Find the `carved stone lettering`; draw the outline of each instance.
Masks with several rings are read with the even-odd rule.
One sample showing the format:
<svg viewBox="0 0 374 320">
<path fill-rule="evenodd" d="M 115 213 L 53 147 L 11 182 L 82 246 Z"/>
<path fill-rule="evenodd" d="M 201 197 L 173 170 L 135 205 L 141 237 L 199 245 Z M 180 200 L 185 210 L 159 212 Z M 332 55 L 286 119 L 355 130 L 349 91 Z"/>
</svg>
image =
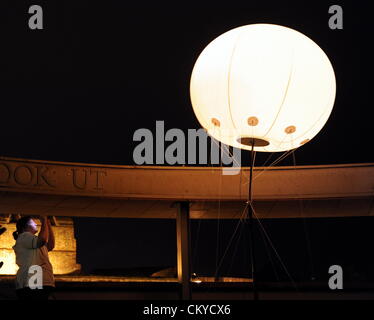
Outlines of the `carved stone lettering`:
<svg viewBox="0 0 374 320">
<path fill-rule="evenodd" d="M 8 166 L 8 165 L 4 163 L 0 163 L 0 182 L 1 184 L 5 184 L 9 183 L 9 181 L 11 177 L 11 170 Z"/>
<path fill-rule="evenodd" d="M 107 172 L 104 168 L 88 167 L 83 167 L 79 166 L 75 167 L 62 166 L 58 167 L 41 163 L 35 163 L 31 164 L 6 161 L 0 161 L 0 186 L 4 187 L 9 186 L 13 188 L 19 187 L 23 189 L 24 187 L 31 188 L 44 189 L 49 190 L 57 188 L 61 188 L 63 190 L 72 188 L 77 191 L 96 191 L 102 193 L 105 187 L 105 180 L 107 176 Z"/>
<path fill-rule="evenodd" d="M 52 184 L 52 181 L 48 177 L 48 173 L 50 169 L 50 168 L 43 166 L 36 166 L 37 169 L 36 182 L 35 186 L 40 186 L 46 184 L 51 187 L 55 187 L 56 186 Z M 44 180 L 44 183 L 43 182 Z"/>
<path fill-rule="evenodd" d="M 81 190 L 85 190 L 87 186 L 87 170 L 83 169 L 76 169 L 75 168 L 71 169 L 73 172 L 73 183 L 74 187 L 75 187 Z M 78 171 L 83 171 L 83 179 L 80 179 L 80 183 L 78 183 L 78 179 L 77 174 Z"/>
<path fill-rule="evenodd" d="M 14 181 L 18 184 L 24 186 L 26 186 L 32 183 L 34 175 L 33 169 L 25 165 L 22 166 L 19 166 L 15 168 L 14 173 Z"/>
<path fill-rule="evenodd" d="M 90 174 L 96 174 L 96 187 L 95 185 L 94 189 L 99 190 L 103 190 L 102 181 L 101 177 L 102 178 L 101 174 L 106 176 L 107 175 L 106 171 L 100 170 L 90 170 Z"/>
</svg>

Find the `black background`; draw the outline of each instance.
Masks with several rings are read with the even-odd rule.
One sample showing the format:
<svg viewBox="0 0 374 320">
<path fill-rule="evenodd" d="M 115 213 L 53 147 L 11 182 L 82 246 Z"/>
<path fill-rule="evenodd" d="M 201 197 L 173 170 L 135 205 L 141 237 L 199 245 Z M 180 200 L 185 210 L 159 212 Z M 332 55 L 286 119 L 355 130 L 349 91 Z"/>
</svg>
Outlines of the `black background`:
<svg viewBox="0 0 374 320">
<path fill-rule="evenodd" d="M 184 130 L 201 127 L 193 113 L 189 97 L 189 81 L 194 63 L 205 46 L 222 33 L 242 25 L 257 23 L 272 23 L 291 27 L 307 35 L 323 49 L 333 64 L 337 81 L 337 95 L 333 111 L 326 125 L 314 139 L 295 153 L 297 165 L 357 163 L 372 162 L 372 49 L 371 42 L 373 30 L 372 15 L 368 2 L 263 1 L 227 2 L 174 2 L 176 4 L 115 1 L 96 2 L 80 1 L 1 1 L 0 110 L 0 155 L 20 158 L 110 164 L 133 165 L 132 152 L 137 143 L 132 141 L 133 132 L 142 127 L 155 132 L 155 120 L 165 120 L 165 129 L 178 128 Z M 266 222 L 269 233 L 281 256 L 296 279 L 327 277 L 327 269 L 332 264 L 340 264 L 348 270 L 348 277 L 363 279 L 373 278 L 373 260 L 369 252 L 374 239 L 370 231 L 373 224 L 371 217 L 366 218 L 275 220 Z M 86 273 L 99 268 L 129 268 L 175 266 L 175 221 L 112 219 L 88 219 L 75 219 L 78 244 L 78 258 Z M 219 257 L 222 255 L 235 226 L 236 221 L 194 221 L 192 225 L 193 244 L 198 243 L 199 250 L 194 252 L 194 270 L 203 274 L 213 274 L 216 264 L 217 230 L 219 230 Z M 246 250 L 242 239 L 238 244 L 235 260 L 231 260 L 235 250 L 231 250 L 223 270 L 232 275 L 247 275 Z M 28 9 L 32 3 L 43 7 L 44 30 L 30 30 L 28 26 Z M 344 30 L 331 30 L 328 26 L 329 16 L 328 9 L 334 3 L 343 7 Z M 260 268 L 266 277 L 274 277 L 274 271 L 268 271 L 270 261 L 261 239 L 258 247 Z M 258 153 L 256 165 L 263 164 L 268 155 Z M 294 164 L 289 156 L 280 165 Z M 244 162 L 249 154 L 243 153 Z M 274 268 L 282 273 L 280 266 Z"/>
</svg>

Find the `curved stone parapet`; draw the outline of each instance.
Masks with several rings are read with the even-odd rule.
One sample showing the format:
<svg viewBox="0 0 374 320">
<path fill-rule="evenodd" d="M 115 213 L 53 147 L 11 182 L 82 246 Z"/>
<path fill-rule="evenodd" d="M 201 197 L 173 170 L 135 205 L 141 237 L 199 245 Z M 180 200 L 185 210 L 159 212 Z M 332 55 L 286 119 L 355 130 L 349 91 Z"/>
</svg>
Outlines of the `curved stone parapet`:
<svg viewBox="0 0 374 320">
<path fill-rule="evenodd" d="M 242 168 L 237 175 L 224 175 L 221 168 L 203 167 L 119 166 L 58 162 L 7 158 L 1 157 L 0 162 L 0 212 L 11 214 L 19 213 L 41 215 L 67 216 L 118 217 L 143 218 L 174 218 L 176 211 L 173 203 L 188 199 L 191 203 L 191 218 L 217 218 L 216 202 L 220 202 L 220 218 L 236 218 L 240 217 L 248 197 L 248 182 L 249 168 Z M 254 167 L 253 195 L 260 217 L 296 217 L 301 215 L 295 205 L 297 200 L 309 201 L 308 208 L 315 208 L 309 212 L 307 216 L 333 216 L 372 215 L 372 201 L 374 193 L 374 163 L 361 164 L 284 167 Z M 278 209 L 269 213 L 266 208 L 274 204 Z M 354 212 L 349 207 L 356 206 Z M 339 210 L 333 208 L 337 205 Z"/>
<path fill-rule="evenodd" d="M 202 167 L 165 167 L 143 166 L 121 166 L 72 163 L 18 159 L 0 157 L 0 190 L 4 191 L 56 195 L 78 196 L 156 200 L 234 200 L 243 200 L 247 199 L 249 168 L 244 168 L 236 175 L 226 175 L 222 173 L 222 168 Z M 311 199 L 371 196 L 374 191 L 374 163 L 360 164 L 284 167 L 254 167 L 253 198 L 259 200 L 300 199 Z"/>
</svg>

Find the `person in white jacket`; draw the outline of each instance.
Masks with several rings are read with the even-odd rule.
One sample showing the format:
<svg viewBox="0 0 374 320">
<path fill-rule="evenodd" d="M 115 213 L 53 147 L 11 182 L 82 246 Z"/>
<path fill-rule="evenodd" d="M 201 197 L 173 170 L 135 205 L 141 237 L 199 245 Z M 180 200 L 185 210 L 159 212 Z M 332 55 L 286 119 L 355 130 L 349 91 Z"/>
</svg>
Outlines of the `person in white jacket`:
<svg viewBox="0 0 374 320">
<path fill-rule="evenodd" d="M 40 218 L 41 222 L 41 228 L 37 237 L 38 227 L 33 219 L 29 216 L 25 216 L 18 220 L 16 226 L 17 230 L 13 234 L 16 243 L 13 247 L 16 257 L 16 263 L 19 267 L 16 276 L 16 293 L 19 300 L 47 300 L 55 287 L 55 283 L 52 266 L 49 260 L 48 252 L 54 249 L 55 242 L 54 235 L 48 218 L 44 216 Z M 30 285 L 30 279 L 32 284 L 33 277 L 37 269 L 41 270 L 42 286 L 35 287 L 34 285 Z"/>
</svg>

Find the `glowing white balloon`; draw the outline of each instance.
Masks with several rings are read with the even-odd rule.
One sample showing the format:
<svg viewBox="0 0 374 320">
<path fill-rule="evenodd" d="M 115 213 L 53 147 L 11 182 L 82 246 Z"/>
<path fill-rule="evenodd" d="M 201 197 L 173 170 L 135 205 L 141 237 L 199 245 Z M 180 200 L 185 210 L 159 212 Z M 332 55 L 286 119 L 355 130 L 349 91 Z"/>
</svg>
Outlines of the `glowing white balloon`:
<svg viewBox="0 0 374 320">
<path fill-rule="evenodd" d="M 223 34 L 211 42 L 203 51 L 197 60 L 192 73 L 190 87 L 191 99 L 194 111 L 201 125 L 216 139 L 226 144 L 239 148 L 250 150 L 253 137 L 256 151 L 278 152 L 296 148 L 311 140 L 321 129 L 328 119 L 334 104 L 336 89 L 334 70 L 327 56 L 315 42 L 299 32 L 286 27 L 268 24 L 254 24 L 233 29 Z"/>
</svg>

